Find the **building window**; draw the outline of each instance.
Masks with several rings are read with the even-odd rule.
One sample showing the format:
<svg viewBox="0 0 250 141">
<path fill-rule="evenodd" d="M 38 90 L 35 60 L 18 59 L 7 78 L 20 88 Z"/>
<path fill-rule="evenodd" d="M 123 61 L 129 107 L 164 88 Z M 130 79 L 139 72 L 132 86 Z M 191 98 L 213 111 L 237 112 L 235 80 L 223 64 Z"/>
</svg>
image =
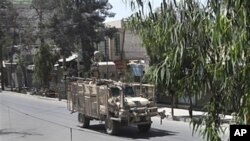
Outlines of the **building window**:
<svg viewBox="0 0 250 141">
<path fill-rule="evenodd" d="M 105 53 L 106 61 L 110 60 L 109 59 L 109 40 L 107 38 L 105 41 Z"/>
<path fill-rule="evenodd" d="M 99 51 L 104 55 L 105 59 L 105 60 L 110 57 L 108 57 L 109 55 L 109 44 L 108 40 L 104 40 L 106 41 L 101 41 L 98 45 L 98 51 Z"/>
<path fill-rule="evenodd" d="M 104 41 L 100 41 L 102 42 L 98 43 L 98 51 L 99 51 L 103 54 L 105 54 L 105 45 Z"/>
<path fill-rule="evenodd" d="M 116 34 L 115 37 L 115 54 L 116 56 L 120 55 L 120 34 Z"/>
</svg>

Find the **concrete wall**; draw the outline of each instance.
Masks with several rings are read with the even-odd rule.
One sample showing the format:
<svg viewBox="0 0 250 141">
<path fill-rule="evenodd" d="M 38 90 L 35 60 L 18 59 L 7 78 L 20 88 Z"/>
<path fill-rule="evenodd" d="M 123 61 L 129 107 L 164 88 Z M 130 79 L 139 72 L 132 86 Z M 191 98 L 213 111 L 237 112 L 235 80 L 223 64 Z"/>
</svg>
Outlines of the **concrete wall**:
<svg viewBox="0 0 250 141">
<path fill-rule="evenodd" d="M 118 20 L 120 21 L 116 21 L 104 23 L 109 27 L 115 27 L 117 28 L 119 32 L 118 33 L 120 37 L 119 39 L 120 41 L 120 53 L 118 54 L 115 53 L 116 49 L 115 42 L 115 38 L 111 39 L 108 39 L 108 43 L 109 47 L 108 46 L 109 54 L 109 59 L 112 60 L 120 60 L 122 51 L 123 51 L 124 55 L 123 54 L 123 59 L 130 60 L 137 60 L 141 59 L 145 60 L 147 57 L 148 59 L 147 54 L 145 48 L 142 47 L 142 43 L 138 35 L 135 34 L 128 30 L 124 31 L 124 26 L 122 20 Z M 123 45 L 123 40 L 124 42 L 124 48 Z"/>
</svg>

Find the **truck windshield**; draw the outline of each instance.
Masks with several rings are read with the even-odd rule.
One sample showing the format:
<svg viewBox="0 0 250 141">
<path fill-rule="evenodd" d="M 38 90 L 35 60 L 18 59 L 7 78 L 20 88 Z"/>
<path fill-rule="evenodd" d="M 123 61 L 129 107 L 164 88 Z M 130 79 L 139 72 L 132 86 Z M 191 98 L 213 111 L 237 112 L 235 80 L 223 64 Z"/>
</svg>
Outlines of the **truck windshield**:
<svg viewBox="0 0 250 141">
<path fill-rule="evenodd" d="M 124 90 L 124 95 L 127 96 L 134 96 L 134 92 L 132 87 L 130 86 L 126 86 Z"/>
<path fill-rule="evenodd" d="M 120 91 L 119 88 L 111 88 L 112 97 L 113 96 L 119 96 L 120 95 Z"/>
</svg>

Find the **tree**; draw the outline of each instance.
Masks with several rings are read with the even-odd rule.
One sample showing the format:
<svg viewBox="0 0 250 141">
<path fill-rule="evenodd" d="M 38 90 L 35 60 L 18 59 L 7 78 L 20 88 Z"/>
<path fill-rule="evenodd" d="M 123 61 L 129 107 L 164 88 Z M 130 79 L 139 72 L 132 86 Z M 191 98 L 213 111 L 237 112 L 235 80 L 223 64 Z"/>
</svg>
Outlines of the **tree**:
<svg viewBox="0 0 250 141">
<path fill-rule="evenodd" d="M 6 0 L 2 0 L 1 2 L 0 0 L 0 59 L 1 77 L 1 87 L 3 91 L 4 89 L 4 83 L 5 79 L 4 78 L 3 59 L 7 56 L 5 44 L 10 43 L 7 41 L 8 37 L 7 36 L 10 28 L 9 25 L 10 20 L 8 19 L 12 17 L 12 16 L 8 14 L 13 10 L 13 5 L 9 2 L 11 1 Z"/>
<path fill-rule="evenodd" d="M 53 48 L 53 44 L 54 44 L 51 40 L 50 30 L 49 23 L 49 19 L 51 18 L 51 14 L 54 11 L 57 4 L 52 0 L 32 0 L 31 5 L 31 9 L 35 11 L 34 14 L 32 22 L 35 24 L 38 29 L 39 30 L 33 33 L 34 37 L 35 40 L 39 39 L 40 42 L 38 51 L 35 56 L 35 62 L 34 78 L 40 81 L 42 86 L 48 88 L 50 79 L 50 74 L 56 61 L 57 60 L 54 59 L 58 57 L 53 53 L 52 54 Z M 28 27 L 25 31 L 29 31 Z"/>
<path fill-rule="evenodd" d="M 52 37 L 57 45 L 62 49 L 63 55 L 64 56 L 68 55 L 65 53 L 70 53 L 72 47 L 80 48 L 83 59 L 81 61 L 84 66 L 84 71 L 85 73 L 90 70 L 91 60 L 93 56 L 94 50 L 94 43 L 99 42 L 102 38 L 98 35 L 105 35 L 99 33 L 104 31 L 104 26 L 103 22 L 107 16 L 113 16 L 113 13 L 107 11 L 113 7 L 108 3 L 108 0 L 82 0 L 66 1 L 55 1 L 58 3 L 58 7 L 55 9 L 53 17 L 51 21 L 52 33 L 53 33 Z"/>
<path fill-rule="evenodd" d="M 38 23 L 37 23 L 39 31 L 38 33 L 38 37 L 40 40 L 41 45 L 44 44 L 46 37 L 48 38 L 46 32 L 45 32 L 47 25 L 46 27 L 46 22 L 49 18 L 50 13 L 48 12 L 52 12 L 55 7 L 56 7 L 55 3 L 51 0 L 32 0 L 31 7 L 31 8 L 35 10 L 37 18 L 38 18 Z"/>
<path fill-rule="evenodd" d="M 221 140 L 219 134 L 224 131 L 221 126 L 220 114 L 235 112 L 237 113 L 238 121 L 243 124 L 247 124 L 247 118 L 249 118 L 250 93 L 249 80 L 249 41 L 249 18 L 250 14 L 248 10 L 250 2 L 238 0 L 233 1 L 229 0 L 209 0 L 207 5 L 203 7 L 197 1 L 188 0 L 178 3 L 174 0 L 169 2 L 163 0 L 159 12 L 153 12 L 150 2 L 148 3 L 149 9 L 149 14 L 145 10 L 145 5 L 141 0 L 131 1 L 133 7 L 139 6 L 139 11 L 130 18 L 130 26 L 134 31 L 140 35 L 152 62 L 153 71 L 152 76 L 158 86 L 166 87 L 168 92 L 173 92 L 176 94 L 189 93 L 189 97 L 193 94 L 197 94 L 200 92 L 211 95 L 206 107 L 204 107 L 207 112 L 205 120 L 205 127 L 201 132 L 204 138 L 208 140 L 217 141 Z M 193 121 L 193 128 L 196 132 L 202 124 L 201 119 L 199 122 Z"/>
<path fill-rule="evenodd" d="M 45 44 L 41 46 L 40 45 L 39 51 L 36 53 L 35 58 L 35 67 L 34 71 L 36 80 L 39 80 L 43 87 L 44 85 L 46 89 L 47 88 L 49 87 L 50 74 L 53 68 L 55 61 L 54 56 L 51 52 L 51 47 L 49 45 Z"/>
</svg>

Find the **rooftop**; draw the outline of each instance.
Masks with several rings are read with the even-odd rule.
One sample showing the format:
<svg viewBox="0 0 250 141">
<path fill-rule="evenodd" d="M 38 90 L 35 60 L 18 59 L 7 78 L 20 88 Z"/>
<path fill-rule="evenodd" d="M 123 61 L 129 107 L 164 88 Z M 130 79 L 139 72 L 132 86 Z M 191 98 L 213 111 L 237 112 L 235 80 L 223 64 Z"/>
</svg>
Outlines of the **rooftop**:
<svg viewBox="0 0 250 141">
<path fill-rule="evenodd" d="M 105 22 L 105 25 L 109 27 L 122 28 L 122 20 L 116 20 L 118 21 Z"/>
</svg>

